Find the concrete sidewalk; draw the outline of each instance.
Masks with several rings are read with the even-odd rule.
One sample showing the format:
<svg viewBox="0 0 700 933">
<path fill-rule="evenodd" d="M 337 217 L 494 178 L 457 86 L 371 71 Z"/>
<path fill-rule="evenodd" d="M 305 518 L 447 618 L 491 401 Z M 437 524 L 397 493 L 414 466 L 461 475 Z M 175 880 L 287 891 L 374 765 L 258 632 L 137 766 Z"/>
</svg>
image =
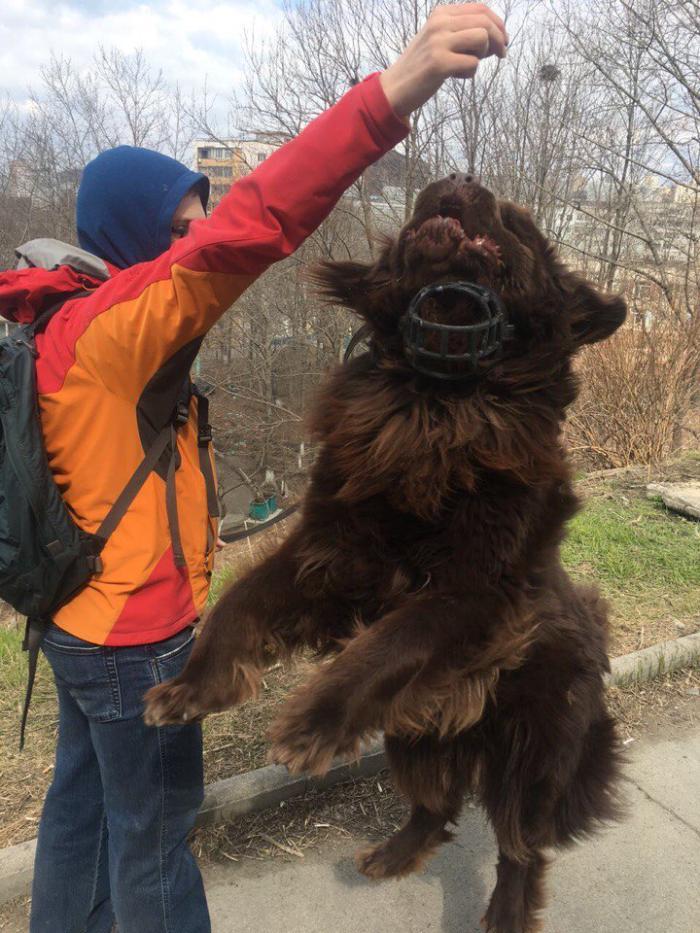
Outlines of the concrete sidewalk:
<svg viewBox="0 0 700 933">
<path fill-rule="evenodd" d="M 549 876 L 550 906 L 545 916 L 545 933 L 698 933 L 700 924 L 700 731 L 694 730 L 663 741 L 645 740 L 631 746 L 626 790 L 632 813 L 625 823 L 557 857 Z M 477 933 L 495 878 L 495 843 L 480 811 L 466 809 L 455 843 L 445 846 L 423 874 L 396 882 L 370 883 L 356 873 L 351 857 L 357 843 L 327 846 L 293 864 L 267 863 L 238 863 L 209 870 L 206 883 L 215 933 L 439 933 Z"/>
<path fill-rule="evenodd" d="M 645 738 L 629 747 L 630 760 L 625 787 L 631 813 L 628 821 L 557 857 L 549 875 L 550 906 L 545 915 L 544 933 L 699 933 L 700 924 L 700 726 L 667 728 L 663 738 Z M 278 861 L 230 863 L 207 869 L 205 877 L 215 933 L 477 933 L 495 878 L 495 843 L 480 810 L 467 808 L 455 842 L 444 847 L 423 874 L 396 882 L 370 883 L 356 872 L 351 857 L 359 842 L 326 845 L 289 865 Z M 26 933 L 28 911 L 25 900 L 0 908 L 0 930 L 4 933 Z"/>
</svg>

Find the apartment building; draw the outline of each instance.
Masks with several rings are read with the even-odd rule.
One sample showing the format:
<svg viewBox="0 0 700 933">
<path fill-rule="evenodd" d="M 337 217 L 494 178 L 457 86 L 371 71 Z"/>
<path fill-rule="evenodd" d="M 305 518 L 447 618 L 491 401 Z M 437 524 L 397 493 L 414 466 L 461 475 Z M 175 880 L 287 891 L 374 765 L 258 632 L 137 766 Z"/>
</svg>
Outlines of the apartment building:
<svg viewBox="0 0 700 933">
<path fill-rule="evenodd" d="M 214 208 L 236 180 L 252 171 L 281 145 L 279 139 L 267 134 L 259 134 L 253 139 L 236 139 L 198 140 L 194 142 L 195 170 L 208 176 L 211 186 L 210 206 Z"/>
</svg>

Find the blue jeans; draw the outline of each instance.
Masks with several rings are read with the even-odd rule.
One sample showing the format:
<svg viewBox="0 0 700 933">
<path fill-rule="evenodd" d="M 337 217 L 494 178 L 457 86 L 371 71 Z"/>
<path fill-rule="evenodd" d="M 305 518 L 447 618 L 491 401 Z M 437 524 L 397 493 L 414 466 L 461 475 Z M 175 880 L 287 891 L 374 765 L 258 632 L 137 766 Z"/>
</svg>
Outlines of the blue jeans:
<svg viewBox="0 0 700 933">
<path fill-rule="evenodd" d="M 51 625 L 41 646 L 54 672 L 59 702 L 59 730 L 53 781 L 47 793 L 39 829 L 33 886 L 30 933 L 110 933 L 115 920 L 119 933 L 211 933 L 201 874 L 186 841 L 203 798 L 202 730 L 198 724 L 160 728 L 147 727 L 142 718 L 144 693 L 152 686 L 180 673 L 190 653 L 193 636 L 191 627 L 165 641 L 152 645 L 113 648 L 91 645 Z"/>
</svg>

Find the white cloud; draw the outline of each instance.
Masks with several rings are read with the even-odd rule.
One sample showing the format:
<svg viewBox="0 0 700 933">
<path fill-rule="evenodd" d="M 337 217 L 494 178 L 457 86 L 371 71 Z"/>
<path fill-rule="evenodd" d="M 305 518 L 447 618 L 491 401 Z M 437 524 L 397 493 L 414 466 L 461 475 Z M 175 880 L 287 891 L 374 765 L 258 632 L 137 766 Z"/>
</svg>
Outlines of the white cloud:
<svg viewBox="0 0 700 933">
<path fill-rule="evenodd" d="M 89 68 L 96 49 L 101 44 L 128 52 L 137 47 L 144 49 L 151 65 L 162 69 L 167 78 L 186 87 L 201 84 L 206 76 L 210 89 L 224 95 L 240 81 L 244 33 L 255 27 L 256 35 L 269 34 L 281 15 L 275 0 L 230 0 L 224 3 L 213 0 L 160 0 L 148 4 L 132 0 L 63 0 L 53 3 L 42 0 L 4 0 L 0 28 L 0 93 L 7 90 L 18 101 L 25 99 L 27 86 L 39 87 L 41 68 L 49 59 L 51 53 L 70 58 L 78 68 Z"/>
</svg>

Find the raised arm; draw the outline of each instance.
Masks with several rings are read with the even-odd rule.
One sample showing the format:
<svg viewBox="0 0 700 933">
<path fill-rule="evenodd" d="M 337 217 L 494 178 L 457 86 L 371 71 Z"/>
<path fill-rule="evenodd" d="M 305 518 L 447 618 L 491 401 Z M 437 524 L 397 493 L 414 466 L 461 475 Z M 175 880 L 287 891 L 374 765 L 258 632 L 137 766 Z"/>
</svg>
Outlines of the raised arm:
<svg viewBox="0 0 700 933">
<path fill-rule="evenodd" d="M 73 356 L 112 392 L 133 402 L 160 367 L 181 351 L 185 357 L 218 319 L 268 266 L 292 253 L 326 217 L 346 189 L 375 161 L 406 137 L 409 127 L 405 117 L 431 97 L 448 76 L 472 77 L 482 57 L 505 54 L 506 37 L 502 22 L 481 3 L 438 7 L 400 58 L 380 75 L 374 75 L 349 91 L 339 102 L 312 122 L 302 133 L 268 158 L 256 171 L 236 183 L 209 218 L 190 224 L 190 232 L 156 260 L 126 269 L 77 305 L 67 306 L 45 337 L 61 340 L 63 355 Z"/>
<path fill-rule="evenodd" d="M 94 375 L 118 396 L 137 399 L 143 388 L 164 363 L 189 344 L 202 338 L 215 322 L 268 266 L 292 253 L 325 218 L 340 197 L 366 167 L 399 142 L 408 132 L 407 124 L 392 111 L 376 75 L 349 91 L 339 103 L 310 124 L 301 134 L 269 157 L 255 172 L 236 183 L 208 219 L 191 223 L 189 234 L 155 260 L 125 269 L 99 288 L 94 295 L 66 307 L 60 314 L 63 326 L 46 333 L 61 334 L 85 369 L 95 367 Z"/>
</svg>

